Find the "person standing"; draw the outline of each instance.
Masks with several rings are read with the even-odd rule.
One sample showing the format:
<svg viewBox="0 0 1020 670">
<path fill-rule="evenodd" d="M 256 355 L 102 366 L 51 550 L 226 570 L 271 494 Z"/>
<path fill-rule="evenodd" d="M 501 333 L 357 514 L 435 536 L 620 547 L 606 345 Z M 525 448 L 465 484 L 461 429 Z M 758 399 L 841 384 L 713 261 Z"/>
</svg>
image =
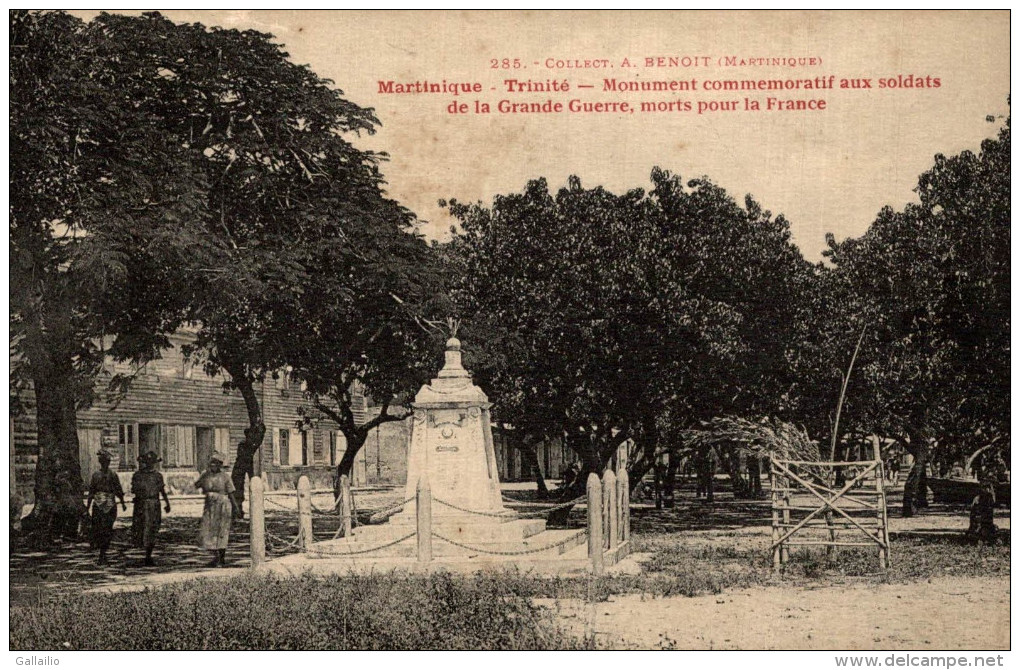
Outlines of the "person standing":
<svg viewBox="0 0 1020 670">
<path fill-rule="evenodd" d="M 994 509 L 996 505 L 995 484 L 994 480 L 986 479 L 980 483 L 980 491 L 971 504 L 970 513 L 970 524 L 966 535 L 974 539 L 992 544 L 996 541 L 997 528 L 994 522 Z"/>
<path fill-rule="evenodd" d="M 230 475 L 222 470 L 223 456 L 214 452 L 210 457 L 208 468 L 195 483 L 195 487 L 205 494 L 204 508 L 200 526 L 198 539 L 200 547 L 213 551 L 213 559 L 208 567 L 225 566 L 225 556 L 233 512 L 239 509 L 235 496 L 235 489 Z"/>
<path fill-rule="evenodd" d="M 99 550 L 98 565 L 107 565 L 107 551 L 111 541 L 113 528 L 117 515 L 116 499 L 119 499 L 123 512 L 127 509 L 123 490 L 117 475 L 109 469 L 112 455 L 104 449 L 98 452 L 100 470 L 93 473 L 90 481 L 86 509 L 87 514 L 91 511 L 90 529 L 92 542 Z"/>
<path fill-rule="evenodd" d="M 139 457 L 139 469 L 132 477 L 131 490 L 134 496 L 134 503 L 132 533 L 135 546 L 145 549 L 145 566 L 154 565 L 152 554 L 161 522 L 160 495 L 165 503 L 165 512 L 169 513 L 171 508 L 165 488 L 164 477 L 154 468 L 160 459 L 155 452 L 150 451 Z"/>
</svg>

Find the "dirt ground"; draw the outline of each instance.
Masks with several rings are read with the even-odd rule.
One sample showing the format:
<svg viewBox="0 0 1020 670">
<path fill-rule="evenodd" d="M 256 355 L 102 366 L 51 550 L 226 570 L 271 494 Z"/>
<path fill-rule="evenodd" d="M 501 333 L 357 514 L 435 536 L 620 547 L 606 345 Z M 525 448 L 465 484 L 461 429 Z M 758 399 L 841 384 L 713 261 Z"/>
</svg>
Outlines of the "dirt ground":
<svg viewBox="0 0 1020 670">
<path fill-rule="evenodd" d="M 966 509 L 936 506 L 911 519 L 900 516 L 895 492 L 889 502 L 894 564 L 897 559 L 896 539 L 928 544 L 952 564 L 926 579 L 897 577 L 890 583 L 856 578 L 770 579 L 765 585 L 748 588 L 727 588 L 717 595 L 657 597 L 637 592 L 610 596 L 607 602 L 590 603 L 569 599 L 538 601 L 555 613 L 561 625 L 580 636 L 592 637 L 601 649 L 1009 649 L 1009 509 L 995 511 L 1003 543 L 997 553 L 999 563 L 961 573 L 953 565 L 967 520 Z M 194 577 L 238 575 L 248 566 L 247 523 L 237 524 L 232 533 L 228 568 L 211 570 L 204 567 L 210 556 L 194 545 L 201 507 L 181 499 L 163 522 L 154 568 L 141 565 L 141 553 L 129 545 L 129 512 L 118 520 L 109 566 L 99 567 L 87 542 L 66 542 L 40 552 L 13 541 L 10 556 L 11 604 L 30 602 L 45 592 L 152 586 Z M 633 534 L 673 546 L 738 548 L 750 553 L 768 552 L 770 512 L 765 501 L 736 501 L 723 491 L 714 505 L 704 505 L 682 490 L 675 509 L 658 511 L 648 504 L 637 504 L 632 512 Z M 288 543 L 298 531 L 292 498 L 279 497 L 266 505 L 271 557 L 297 551 Z M 403 490 L 366 493 L 359 501 L 360 509 L 383 509 L 399 499 Z M 339 523 L 335 515 L 315 514 L 313 531 L 321 540 L 331 536 Z M 510 496 L 529 500 L 529 492 L 511 485 Z M 329 507 L 328 495 L 315 497 L 318 508 Z"/>
<path fill-rule="evenodd" d="M 577 600 L 543 601 L 567 629 L 580 636 L 593 634 L 600 649 L 776 649 L 789 650 L 866 649 L 974 650 L 1009 649 L 1009 582 L 1008 578 L 937 578 L 929 582 L 906 584 L 833 586 L 818 588 L 770 586 L 696 597 L 651 598 L 639 595 L 612 596 L 608 602 L 589 604 Z"/>
</svg>

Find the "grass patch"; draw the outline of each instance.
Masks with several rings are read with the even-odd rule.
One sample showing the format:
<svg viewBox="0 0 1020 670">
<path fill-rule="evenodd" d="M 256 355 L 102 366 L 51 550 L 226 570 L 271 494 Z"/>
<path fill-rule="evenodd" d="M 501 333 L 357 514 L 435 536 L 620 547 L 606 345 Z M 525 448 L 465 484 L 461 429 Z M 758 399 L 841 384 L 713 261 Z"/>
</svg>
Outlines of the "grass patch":
<svg viewBox="0 0 1020 670">
<path fill-rule="evenodd" d="M 367 576 L 278 578 L 251 574 L 226 581 L 195 581 L 126 594 L 54 595 L 32 604 L 10 608 L 10 649 L 17 650 L 250 650 L 254 649 L 333 650 L 483 649 L 490 650 L 577 649 L 583 643 L 566 635 L 555 624 L 550 613 L 536 606 L 520 586 L 520 582 L 482 574 L 466 578 L 440 574 L 420 578 L 394 574 Z"/>
<path fill-rule="evenodd" d="M 974 544 L 968 541 L 961 534 L 938 537 L 907 533 L 900 534 L 892 533 L 891 564 L 886 573 L 879 572 L 877 551 L 863 548 L 840 548 L 829 560 L 822 549 L 808 551 L 803 549 L 791 552 L 791 561 L 784 566 L 784 577 L 790 579 L 823 580 L 844 577 L 867 578 L 886 583 L 904 583 L 942 577 L 1008 577 L 1010 573 L 1010 546 L 1008 534 L 1002 534 L 997 545 Z"/>
<path fill-rule="evenodd" d="M 732 545 L 734 538 L 706 537 L 694 541 L 679 539 L 679 534 L 664 534 L 633 537 L 636 551 L 651 554 L 641 575 L 608 575 L 598 578 L 547 578 L 511 573 L 507 576 L 518 592 L 541 598 L 570 598 L 596 602 L 604 601 L 615 595 L 636 594 L 655 597 L 716 595 L 726 590 L 768 585 L 779 586 L 823 586 L 863 581 L 873 583 L 906 583 L 948 576 L 975 577 L 1008 577 L 1010 558 L 1009 534 L 1003 534 L 999 544 L 993 546 L 969 544 L 959 535 L 932 537 L 906 533 L 893 536 L 891 567 L 885 572 L 879 571 L 876 551 L 854 548 L 838 548 L 830 560 L 822 549 L 801 549 L 793 551 L 781 574 L 773 573 L 767 538 L 749 542 L 747 536 L 740 537 L 741 546 Z"/>
</svg>

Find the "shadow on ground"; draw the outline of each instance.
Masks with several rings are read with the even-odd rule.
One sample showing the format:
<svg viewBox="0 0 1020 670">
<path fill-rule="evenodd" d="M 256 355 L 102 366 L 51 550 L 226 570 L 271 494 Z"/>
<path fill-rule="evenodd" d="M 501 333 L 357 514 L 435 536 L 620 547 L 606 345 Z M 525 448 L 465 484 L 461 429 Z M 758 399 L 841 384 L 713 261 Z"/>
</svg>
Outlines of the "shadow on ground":
<svg viewBox="0 0 1020 670">
<path fill-rule="evenodd" d="M 12 534 L 10 550 L 11 602 L 32 597 L 34 592 L 56 590 L 81 590 L 144 579 L 148 576 L 164 573 L 200 573 L 207 571 L 213 553 L 197 546 L 196 541 L 200 519 L 195 517 L 164 517 L 154 554 L 155 566 L 143 566 L 144 552 L 131 545 L 130 517 L 118 519 L 108 554 L 109 565 L 97 565 L 98 551 L 91 548 L 87 540 L 78 541 L 58 540 L 43 551 L 28 545 L 24 536 Z M 292 513 L 267 511 L 266 516 L 268 557 L 280 556 L 299 551 L 295 541 L 298 528 L 296 515 Z M 249 532 L 247 520 L 233 524 L 226 556 L 228 567 L 239 571 L 250 566 Z M 317 515 L 313 516 L 313 529 L 316 539 L 325 540 L 334 534 L 340 523 L 336 515 Z"/>
</svg>

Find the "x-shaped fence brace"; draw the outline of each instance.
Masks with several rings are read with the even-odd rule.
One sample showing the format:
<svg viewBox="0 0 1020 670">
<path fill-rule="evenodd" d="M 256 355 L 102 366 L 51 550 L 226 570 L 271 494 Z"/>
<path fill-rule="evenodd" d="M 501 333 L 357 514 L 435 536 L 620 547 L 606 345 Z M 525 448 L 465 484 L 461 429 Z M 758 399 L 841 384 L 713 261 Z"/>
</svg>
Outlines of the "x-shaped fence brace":
<svg viewBox="0 0 1020 670">
<path fill-rule="evenodd" d="M 808 464 L 808 462 L 772 460 L 772 465 L 775 472 L 786 476 L 800 484 L 809 493 L 821 501 L 821 505 L 813 511 L 774 542 L 771 547 L 773 551 L 820 514 L 833 511 L 841 515 L 868 538 L 884 550 L 888 549 L 887 534 L 880 529 L 876 535 L 848 514 L 835 503 L 841 499 L 876 511 L 880 511 L 880 502 L 874 504 L 861 499 L 845 495 L 881 465 L 881 461 L 874 461 L 847 463 L 834 463 L 830 465 L 837 466 L 865 465 L 864 469 L 858 473 L 839 490 L 811 482 L 793 472 L 787 465 Z M 827 497 L 823 492 L 832 497 Z"/>
</svg>

